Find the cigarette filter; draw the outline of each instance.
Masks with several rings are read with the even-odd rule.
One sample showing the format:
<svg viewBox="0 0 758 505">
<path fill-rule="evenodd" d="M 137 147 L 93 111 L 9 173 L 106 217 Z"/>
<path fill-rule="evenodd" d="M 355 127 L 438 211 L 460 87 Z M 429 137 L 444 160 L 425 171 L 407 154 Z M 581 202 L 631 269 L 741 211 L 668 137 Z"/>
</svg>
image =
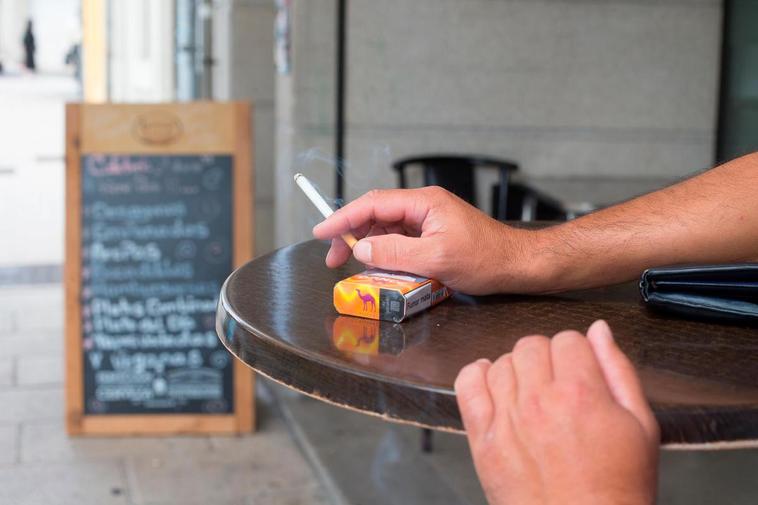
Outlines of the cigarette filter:
<svg viewBox="0 0 758 505">
<path fill-rule="evenodd" d="M 366 318 L 399 322 L 414 314 L 439 303 L 451 295 L 451 290 L 436 280 L 405 273 L 371 269 L 342 280 L 335 285 L 333 296 L 334 306 L 340 314 L 357 316 Z"/>
</svg>

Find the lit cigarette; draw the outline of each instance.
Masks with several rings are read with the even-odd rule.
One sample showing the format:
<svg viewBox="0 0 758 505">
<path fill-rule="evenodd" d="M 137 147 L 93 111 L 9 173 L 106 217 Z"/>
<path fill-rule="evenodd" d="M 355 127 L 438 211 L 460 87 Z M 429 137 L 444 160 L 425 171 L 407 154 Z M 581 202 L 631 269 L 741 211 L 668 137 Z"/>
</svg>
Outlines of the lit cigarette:
<svg viewBox="0 0 758 505">
<path fill-rule="evenodd" d="M 312 184 L 303 174 L 297 173 L 294 177 L 295 182 L 302 190 L 311 202 L 312 202 L 325 218 L 329 217 L 335 212 Z M 357 240 L 350 231 L 341 235 L 342 238 L 352 250 L 353 248 L 357 241 Z"/>
</svg>

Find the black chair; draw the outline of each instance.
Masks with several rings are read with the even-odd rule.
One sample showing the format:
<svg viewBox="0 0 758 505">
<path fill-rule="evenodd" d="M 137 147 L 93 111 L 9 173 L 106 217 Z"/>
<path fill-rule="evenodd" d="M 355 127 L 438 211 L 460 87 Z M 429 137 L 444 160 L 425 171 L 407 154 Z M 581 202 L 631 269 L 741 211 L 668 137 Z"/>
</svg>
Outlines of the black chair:
<svg viewBox="0 0 758 505">
<path fill-rule="evenodd" d="M 508 188 L 507 207 L 505 214 L 509 220 L 520 221 L 563 221 L 569 219 L 569 212 L 561 202 L 550 196 L 520 182 L 511 182 Z M 500 185 L 496 184 L 491 187 L 493 207 L 492 215 L 500 215 L 499 202 Z"/>
<path fill-rule="evenodd" d="M 487 157 L 477 156 L 447 155 L 429 155 L 405 158 L 394 162 L 392 166 L 398 172 L 400 188 L 407 188 L 406 168 L 410 166 L 419 166 L 423 172 L 423 182 L 424 186 L 438 185 L 454 193 L 464 200 L 473 205 L 478 206 L 476 197 L 475 174 L 476 170 L 482 168 L 496 169 L 499 173 L 499 180 L 498 187 L 510 188 L 511 173 L 518 170 L 518 166 L 515 162 Z M 497 193 L 497 200 L 493 200 L 491 215 L 500 221 L 512 218 L 508 214 L 509 205 L 508 200 L 510 192 L 506 191 Z"/>
</svg>

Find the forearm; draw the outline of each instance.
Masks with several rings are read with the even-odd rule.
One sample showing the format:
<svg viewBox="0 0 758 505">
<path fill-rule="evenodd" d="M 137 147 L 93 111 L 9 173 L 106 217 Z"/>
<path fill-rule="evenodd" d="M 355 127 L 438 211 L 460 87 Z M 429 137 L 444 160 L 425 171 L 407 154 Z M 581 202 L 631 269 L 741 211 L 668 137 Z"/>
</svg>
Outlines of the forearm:
<svg viewBox="0 0 758 505">
<path fill-rule="evenodd" d="M 535 233 L 533 257 L 539 266 L 536 283 L 542 291 L 551 292 L 600 286 L 634 279 L 646 268 L 669 264 L 735 262 L 758 259 L 758 153 L 737 159 L 693 178 L 664 189 L 551 228 Z"/>
</svg>

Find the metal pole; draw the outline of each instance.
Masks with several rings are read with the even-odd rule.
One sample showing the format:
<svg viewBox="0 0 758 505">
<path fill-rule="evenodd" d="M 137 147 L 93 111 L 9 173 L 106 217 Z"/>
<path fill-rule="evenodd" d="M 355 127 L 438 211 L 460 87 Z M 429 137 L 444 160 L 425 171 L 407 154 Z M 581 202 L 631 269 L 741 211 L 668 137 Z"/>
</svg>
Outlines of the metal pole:
<svg viewBox="0 0 758 505">
<path fill-rule="evenodd" d="M 345 66 L 346 60 L 346 34 L 347 0 L 337 0 L 336 53 L 336 81 L 335 85 L 336 91 L 335 100 L 336 104 L 335 119 L 335 197 L 339 206 L 344 196 L 345 148 L 345 106 L 346 70 Z"/>
</svg>

